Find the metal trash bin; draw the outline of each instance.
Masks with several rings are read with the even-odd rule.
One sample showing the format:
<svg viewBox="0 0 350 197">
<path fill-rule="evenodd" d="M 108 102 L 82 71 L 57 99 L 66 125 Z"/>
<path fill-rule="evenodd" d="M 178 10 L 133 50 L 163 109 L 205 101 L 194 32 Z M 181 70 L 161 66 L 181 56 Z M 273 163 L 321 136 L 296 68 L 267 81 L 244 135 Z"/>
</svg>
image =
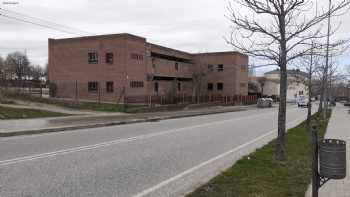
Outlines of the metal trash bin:
<svg viewBox="0 0 350 197">
<path fill-rule="evenodd" d="M 319 143 L 320 165 L 320 175 L 327 178 L 332 179 L 342 179 L 346 177 L 346 142 L 342 140 L 334 139 L 324 139 Z"/>
</svg>

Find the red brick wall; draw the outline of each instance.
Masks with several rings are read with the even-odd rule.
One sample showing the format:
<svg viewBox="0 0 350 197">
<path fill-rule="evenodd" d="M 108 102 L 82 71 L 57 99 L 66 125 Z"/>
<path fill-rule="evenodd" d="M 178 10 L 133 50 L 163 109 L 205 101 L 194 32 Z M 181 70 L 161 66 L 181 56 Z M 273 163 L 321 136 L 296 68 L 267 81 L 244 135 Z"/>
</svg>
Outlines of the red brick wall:
<svg viewBox="0 0 350 197">
<path fill-rule="evenodd" d="M 128 34 L 114 34 L 116 35 L 95 36 L 89 37 L 49 40 L 49 60 L 48 75 L 50 82 L 57 86 L 56 96 L 64 98 L 76 98 L 87 100 L 113 102 L 124 102 L 124 95 L 131 96 L 140 96 L 157 95 L 154 91 L 154 81 L 148 79 L 147 75 L 155 75 L 171 77 L 181 77 L 192 78 L 194 64 L 201 65 L 206 69 L 208 64 L 216 65 L 220 64 L 224 64 L 224 72 L 217 72 L 216 68 L 214 72 L 208 73 L 202 87 L 204 95 L 219 94 L 224 96 L 241 95 L 248 95 L 248 87 L 240 84 L 248 84 L 248 73 L 247 69 L 242 69 L 242 65 L 248 65 L 248 57 L 239 53 L 231 52 L 200 54 L 192 54 L 152 44 L 146 42 L 146 39 Z M 158 95 L 164 95 L 168 93 L 175 83 L 176 94 L 184 94 L 189 96 L 193 96 L 193 84 L 191 81 L 181 82 L 181 91 L 177 91 L 177 82 L 171 81 L 158 81 L 159 85 L 159 90 Z M 190 63 L 178 62 L 178 70 L 175 69 L 175 61 L 158 58 L 154 58 L 155 67 L 153 67 L 151 53 L 152 52 L 193 61 Z M 215 87 L 218 82 L 224 83 L 224 91 L 220 91 L 207 92 L 207 85 L 208 81 L 214 83 Z M 99 64 L 88 64 L 88 52 L 97 52 L 99 55 Z M 94 81 L 99 82 L 99 91 L 95 92 L 88 92 L 88 81 Z M 105 53 L 114 53 L 114 60 L 113 64 L 105 64 Z M 114 81 L 114 92 L 109 94 L 106 90 L 106 81 Z M 138 88 L 133 88 L 129 86 L 132 81 L 143 82 L 144 87 Z M 143 58 L 134 59 L 130 56 L 134 53 Z"/>
<path fill-rule="evenodd" d="M 248 62 L 248 57 L 235 52 L 223 52 L 221 53 L 211 53 L 199 54 L 195 55 L 195 63 L 198 65 L 202 65 L 205 70 L 206 68 L 206 79 L 203 85 L 203 90 L 206 94 L 210 95 L 214 95 L 219 94 L 228 96 L 235 95 L 248 95 L 248 86 L 245 88 L 241 88 L 240 83 L 248 84 L 248 69 L 241 69 L 242 67 L 247 68 Z M 214 83 L 214 91 L 207 91 L 207 83 Z M 217 91 L 216 89 L 217 83 L 223 83 L 224 87 L 223 91 Z M 224 68 L 223 72 L 218 72 L 217 67 L 218 64 L 223 64 Z M 214 67 L 213 73 L 208 70 L 208 65 L 213 65 Z"/>
</svg>

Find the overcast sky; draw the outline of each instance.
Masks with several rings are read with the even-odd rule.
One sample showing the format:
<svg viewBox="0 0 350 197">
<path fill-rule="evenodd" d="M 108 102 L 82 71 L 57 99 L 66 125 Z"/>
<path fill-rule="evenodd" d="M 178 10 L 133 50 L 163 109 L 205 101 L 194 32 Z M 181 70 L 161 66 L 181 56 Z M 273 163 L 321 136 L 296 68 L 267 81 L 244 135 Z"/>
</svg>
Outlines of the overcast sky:
<svg viewBox="0 0 350 197">
<path fill-rule="evenodd" d="M 69 1 L 61 0 L 0 0 L 2 8 L 18 12 L 60 24 L 65 25 L 96 34 L 130 33 L 145 37 L 150 42 L 190 52 L 207 52 L 232 50 L 232 47 L 226 44 L 223 37 L 228 36 L 230 32 L 230 21 L 224 16 L 228 14 L 227 8 L 229 0 L 150 0 L 146 1 L 136 0 L 102 0 L 104 1 L 74 0 Z M 0 17 L 0 55 L 4 57 L 8 53 L 15 50 L 26 51 L 32 63 L 44 65 L 47 60 L 47 38 L 55 38 L 74 37 L 75 35 L 69 34 L 24 23 Z M 350 14 L 341 17 L 342 23 L 342 27 L 337 35 L 350 37 L 350 18 Z M 346 53 L 341 61 L 350 59 Z M 327 2 L 326 0 L 319 0 L 320 4 Z"/>
</svg>

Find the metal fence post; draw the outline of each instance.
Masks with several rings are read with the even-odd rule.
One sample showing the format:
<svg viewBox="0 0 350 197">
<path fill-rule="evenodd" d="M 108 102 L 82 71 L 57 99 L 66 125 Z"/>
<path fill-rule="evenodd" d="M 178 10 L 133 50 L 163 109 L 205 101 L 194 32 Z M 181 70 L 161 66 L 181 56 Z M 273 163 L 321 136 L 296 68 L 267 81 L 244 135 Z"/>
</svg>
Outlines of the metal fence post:
<svg viewBox="0 0 350 197">
<path fill-rule="evenodd" d="M 185 101 L 185 94 L 183 92 L 182 97 L 182 102 L 184 105 Z"/>
<path fill-rule="evenodd" d="M 318 137 L 317 128 L 316 126 L 312 126 L 311 134 L 312 136 L 312 149 L 313 154 L 312 169 L 312 197 L 318 197 L 319 186 L 320 180 L 318 169 L 319 169 L 318 160 L 319 160 L 318 151 L 319 147 L 318 146 Z"/>
<path fill-rule="evenodd" d="M 78 84 L 76 79 L 75 84 L 75 99 L 77 103 L 78 100 Z"/>
<path fill-rule="evenodd" d="M 40 96 L 42 99 L 43 95 L 43 89 L 41 81 L 39 82 L 40 84 Z"/>
<path fill-rule="evenodd" d="M 149 96 L 149 107 L 152 107 L 152 96 Z"/>
<path fill-rule="evenodd" d="M 101 88 L 99 83 L 98 85 L 98 102 L 100 105 L 101 101 Z"/>
</svg>

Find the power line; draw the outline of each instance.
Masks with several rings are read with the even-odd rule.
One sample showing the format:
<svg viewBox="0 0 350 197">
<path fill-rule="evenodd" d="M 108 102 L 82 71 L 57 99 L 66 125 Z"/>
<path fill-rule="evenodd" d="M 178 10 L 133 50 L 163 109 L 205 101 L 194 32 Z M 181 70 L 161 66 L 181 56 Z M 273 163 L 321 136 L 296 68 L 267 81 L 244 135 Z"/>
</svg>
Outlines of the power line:
<svg viewBox="0 0 350 197">
<path fill-rule="evenodd" d="M 93 33 L 90 33 L 66 26 L 55 23 L 45 20 L 33 17 L 27 15 L 12 11 L 3 9 L 4 8 L 0 8 L 0 16 L 13 20 L 19 21 L 21 22 L 30 24 L 46 28 L 51 29 L 62 32 L 70 34 L 72 34 L 80 36 L 85 36 L 85 34 L 87 34 L 91 35 Z M 20 15 L 23 17 L 17 16 L 11 16 L 11 14 L 5 13 L 3 12 L 12 12 L 18 15 Z M 42 24 L 44 23 L 34 21 L 28 18 L 30 18 L 48 23 L 51 23 L 51 25 L 49 24 Z M 64 28 L 57 28 L 57 26 L 60 26 Z M 77 32 L 78 30 L 79 32 L 79 33 Z M 25 17 L 27 18 L 23 18 L 24 17 Z"/>
<path fill-rule="evenodd" d="M 73 31 L 82 33 L 90 35 L 93 35 L 93 33 L 78 29 L 78 28 L 71 27 L 64 25 L 49 21 L 50 20 L 43 19 L 36 17 L 31 16 L 26 14 L 21 13 L 6 9 L 2 8 L 0 8 L 0 11 L 10 13 L 24 17 L 29 18 L 36 20 L 42 21 L 43 22 L 48 23 L 55 26 L 60 26 L 64 28 L 73 30 Z"/>
<path fill-rule="evenodd" d="M 28 20 L 22 19 L 16 17 L 5 15 L 1 13 L 0 12 L 0 16 L 15 20 L 20 21 L 22 22 L 31 24 L 39 26 L 46 28 L 51 29 L 58 31 L 64 32 L 65 33 L 72 34 L 80 36 L 84 36 L 84 35 L 77 33 L 72 32 L 60 29 L 55 28 L 47 25 L 36 23 Z"/>
</svg>

